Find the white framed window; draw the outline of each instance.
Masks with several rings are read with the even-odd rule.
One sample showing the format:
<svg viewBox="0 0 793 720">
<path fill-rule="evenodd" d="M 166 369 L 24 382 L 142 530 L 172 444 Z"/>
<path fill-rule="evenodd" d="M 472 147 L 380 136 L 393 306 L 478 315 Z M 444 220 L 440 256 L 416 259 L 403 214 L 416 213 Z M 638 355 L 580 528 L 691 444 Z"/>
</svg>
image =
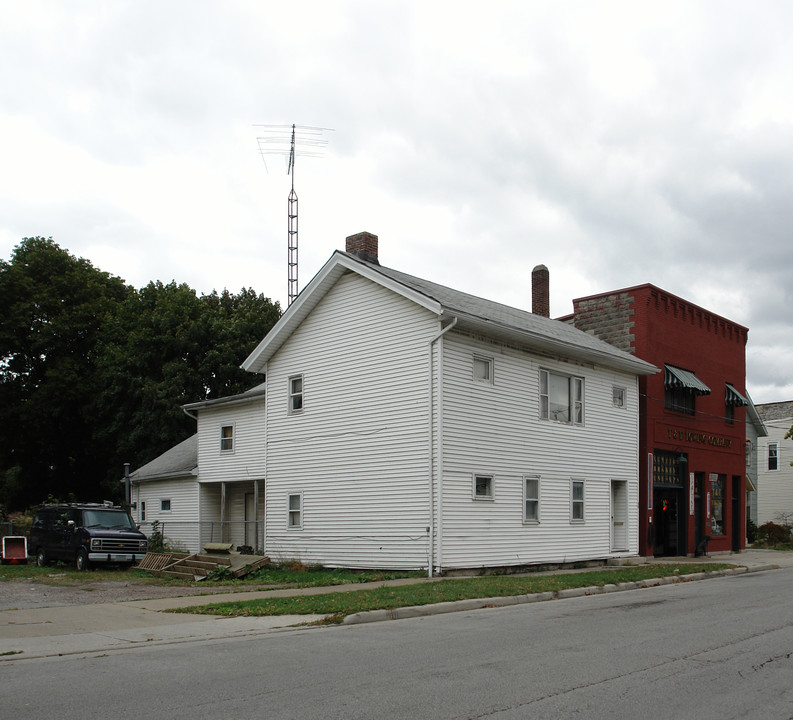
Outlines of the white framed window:
<svg viewBox="0 0 793 720">
<path fill-rule="evenodd" d="M 140 519 L 143 523 L 146 519 L 146 503 L 145 501 L 141 501 L 140 506 Z"/>
<path fill-rule="evenodd" d="M 612 390 L 613 406 L 619 408 L 624 408 L 626 404 L 626 388 L 622 387 L 614 386 Z"/>
<path fill-rule="evenodd" d="M 288 498 L 287 525 L 288 529 L 302 529 L 303 525 L 303 495 L 301 491 L 297 493 L 289 493 Z"/>
<path fill-rule="evenodd" d="M 234 425 L 234 424 L 221 426 L 220 433 L 220 451 L 224 453 L 229 453 L 234 451 Z"/>
<path fill-rule="evenodd" d="M 478 500 L 490 500 L 494 499 L 494 478 L 492 475 L 480 474 L 475 474 L 473 477 L 473 499 Z"/>
<path fill-rule="evenodd" d="M 778 454 L 779 447 L 777 442 L 769 442 L 767 448 L 767 469 L 770 471 L 775 471 L 779 470 L 779 459 Z"/>
<path fill-rule="evenodd" d="M 524 510 L 523 519 L 524 523 L 531 524 L 539 523 L 540 519 L 540 476 L 536 475 L 532 476 L 524 476 L 523 481 L 523 485 L 524 493 L 523 497 L 524 503 Z"/>
<path fill-rule="evenodd" d="M 584 425 L 584 379 L 580 377 L 564 375 L 541 369 L 540 374 L 540 418 L 569 424 Z"/>
<path fill-rule="evenodd" d="M 493 358 L 475 355 L 473 358 L 473 377 L 474 381 L 489 384 L 493 384 Z"/>
<path fill-rule="evenodd" d="M 571 479 L 571 497 L 570 514 L 571 522 L 576 523 L 583 523 L 585 520 L 585 481 L 577 479 Z"/>
<path fill-rule="evenodd" d="M 161 512 L 170 512 L 171 510 L 171 500 L 169 499 L 161 499 L 160 502 L 160 508 Z"/>
<path fill-rule="evenodd" d="M 303 374 L 289 377 L 288 382 L 288 390 L 289 394 L 288 401 L 288 410 L 289 414 L 296 414 L 302 412 L 303 408 Z"/>
</svg>

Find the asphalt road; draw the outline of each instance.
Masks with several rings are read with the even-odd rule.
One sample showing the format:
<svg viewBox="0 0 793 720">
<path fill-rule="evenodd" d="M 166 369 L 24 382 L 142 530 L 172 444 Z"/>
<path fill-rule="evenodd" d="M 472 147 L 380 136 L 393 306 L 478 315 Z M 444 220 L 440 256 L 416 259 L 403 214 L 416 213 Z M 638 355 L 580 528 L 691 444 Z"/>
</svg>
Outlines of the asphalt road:
<svg viewBox="0 0 793 720">
<path fill-rule="evenodd" d="M 31 659 L 5 663 L 0 668 L 0 709 L 7 718 L 159 718 L 200 720 L 204 718 L 494 718 L 644 718 L 793 718 L 793 568 L 775 570 L 618 593 L 372 624 L 291 630 L 253 637 L 126 650 L 93 656 Z"/>
</svg>

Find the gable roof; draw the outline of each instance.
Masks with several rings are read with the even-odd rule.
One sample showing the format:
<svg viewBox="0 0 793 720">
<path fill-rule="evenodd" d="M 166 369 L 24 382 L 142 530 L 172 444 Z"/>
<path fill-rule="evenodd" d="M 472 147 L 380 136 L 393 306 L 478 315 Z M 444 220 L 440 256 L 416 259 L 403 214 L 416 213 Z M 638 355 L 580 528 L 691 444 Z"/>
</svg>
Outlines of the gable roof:
<svg viewBox="0 0 793 720">
<path fill-rule="evenodd" d="M 168 450 L 153 460 L 132 472 L 129 476 L 131 480 L 139 482 L 155 480 L 197 476 L 198 458 L 197 452 L 198 448 L 197 433 Z"/>
<path fill-rule="evenodd" d="M 440 321 L 457 319 L 457 327 L 507 342 L 520 343 L 542 352 L 576 359 L 640 375 L 658 373 L 658 368 L 566 323 L 485 299 L 375 264 L 364 261 L 349 253 L 336 251 L 242 365 L 244 369 L 255 372 L 265 372 L 267 362 L 343 274 L 354 272 L 403 296 L 437 315 Z"/>
</svg>

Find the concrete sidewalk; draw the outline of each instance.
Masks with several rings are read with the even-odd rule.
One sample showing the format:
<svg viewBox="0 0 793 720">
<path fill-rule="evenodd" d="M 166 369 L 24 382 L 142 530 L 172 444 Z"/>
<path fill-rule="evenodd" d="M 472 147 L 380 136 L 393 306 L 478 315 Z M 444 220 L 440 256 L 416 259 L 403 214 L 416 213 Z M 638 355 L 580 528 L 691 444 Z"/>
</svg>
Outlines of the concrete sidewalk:
<svg viewBox="0 0 793 720">
<path fill-rule="evenodd" d="M 254 635 L 272 632 L 319 620 L 321 615 L 220 618 L 216 616 L 164 613 L 163 610 L 228 601 L 240 601 L 262 598 L 354 591 L 373 587 L 411 584 L 427 582 L 427 577 L 326 587 L 212 594 L 99 604 L 0 611 L 0 663 L 44 657 L 82 654 L 133 648 L 139 646 Z M 687 563 L 728 563 L 755 571 L 793 566 L 793 552 L 750 550 L 735 554 L 715 554 L 702 558 L 655 558 L 648 564 Z M 464 601 L 390 611 L 377 611 L 350 616 L 348 622 L 364 622 L 469 609 L 482 606 L 484 601 Z M 647 564 L 640 558 L 630 558 L 626 564 Z M 543 574 L 557 574 L 576 570 L 558 570 Z M 518 601 L 506 598 L 502 604 L 511 604 Z M 552 593 L 548 598 L 536 597 L 531 600 L 553 599 Z M 493 605 L 491 598 L 483 604 Z"/>
</svg>

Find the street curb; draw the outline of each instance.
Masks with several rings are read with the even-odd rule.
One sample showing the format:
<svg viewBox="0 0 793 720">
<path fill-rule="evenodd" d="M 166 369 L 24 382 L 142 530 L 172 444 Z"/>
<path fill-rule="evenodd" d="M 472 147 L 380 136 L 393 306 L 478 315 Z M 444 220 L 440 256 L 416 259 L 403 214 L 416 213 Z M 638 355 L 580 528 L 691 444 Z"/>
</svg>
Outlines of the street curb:
<svg viewBox="0 0 793 720">
<path fill-rule="evenodd" d="M 692 582 L 714 578 L 778 569 L 778 565 L 768 564 L 751 567 L 743 566 L 721 570 L 693 573 L 685 575 L 674 575 L 601 586 L 590 586 L 538 593 L 512 596 L 469 599 L 417 606 L 411 606 L 360 612 L 349 615 L 343 619 L 342 624 L 350 625 L 411 618 L 487 608 L 502 607 L 513 605 L 602 594 L 648 588 L 686 582 Z"/>
</svg>

